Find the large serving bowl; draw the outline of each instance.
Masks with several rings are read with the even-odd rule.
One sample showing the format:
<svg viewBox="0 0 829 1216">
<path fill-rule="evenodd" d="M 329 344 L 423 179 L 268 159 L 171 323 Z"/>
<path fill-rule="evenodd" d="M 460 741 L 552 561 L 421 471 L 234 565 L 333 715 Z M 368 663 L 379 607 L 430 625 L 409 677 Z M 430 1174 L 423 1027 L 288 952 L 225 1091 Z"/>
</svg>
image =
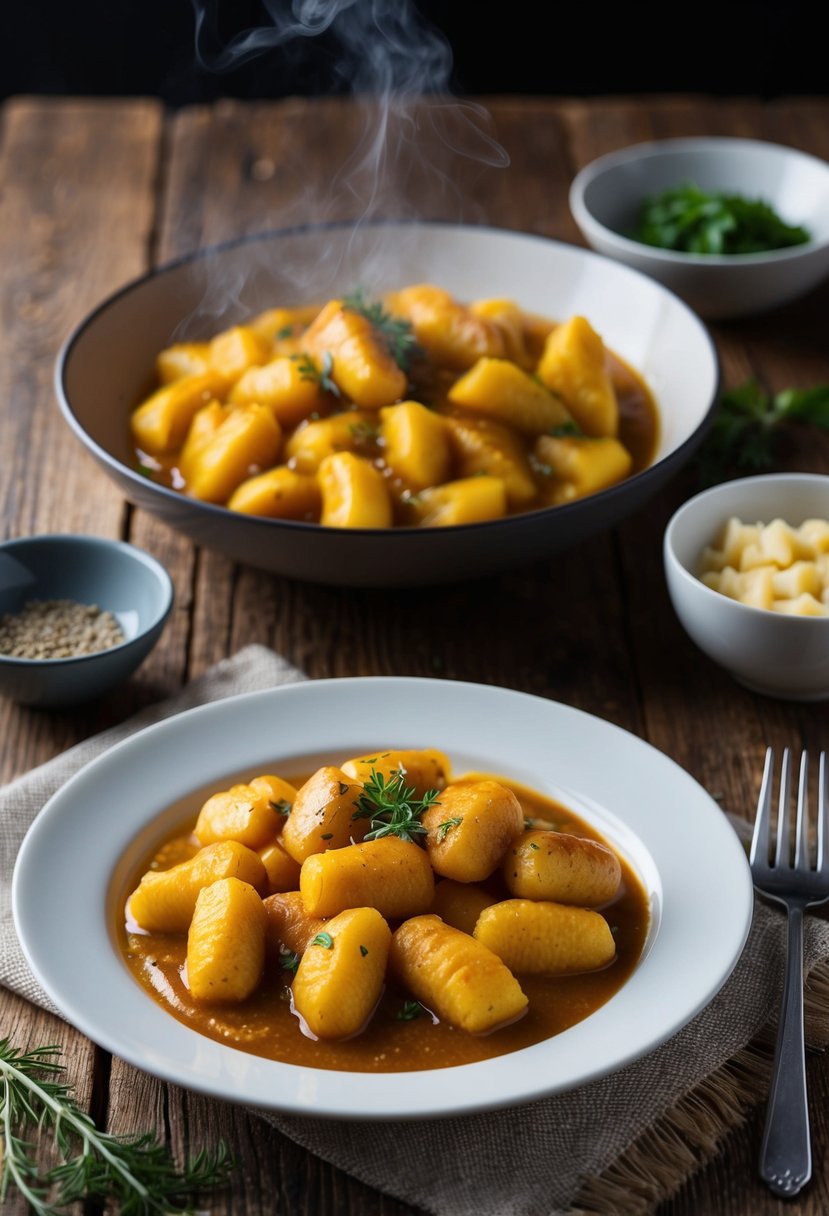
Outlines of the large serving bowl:
<svg viewBox="0 0 829 1216">
<path fill-rule="evenodd" d="M 640 507 L 689 458 L 705 435 L 718 391 L 718 360 L 705 325 L 681 300 L 651 279 L 594 253 L 540 237 L 489 228 L 433 223 L 381 223 L 277 231 L 211 248 L 145 275 L 103 302 L 68 338 L 57 361 L 56 386 L 61 409 L 72 430 L 130 500 L 200 544 L 253 566 L 306 581 L 353 586 L 400 586 L 446 582 L 484 575 L 548 557 L 613 524 Z M 661 412 L 661 432 L 653 464 L 624 482 L 582 500 L 483 523 L 440 528 L 340 529 L 309 523 L 251 517 L 190 498 L 148 480 L 137 468 L 129 433 L 129 413 L 152 388 L 156 353 L 174 341 L 202 339 L 265 308 L 327 299 L 363 287 L 371 295 L 429 280 L 463 300 L 493 296 L 512 298 L 525 310 L 556 320 L 584 314 L 611 349 L 644 375 Z"/>
</svg>

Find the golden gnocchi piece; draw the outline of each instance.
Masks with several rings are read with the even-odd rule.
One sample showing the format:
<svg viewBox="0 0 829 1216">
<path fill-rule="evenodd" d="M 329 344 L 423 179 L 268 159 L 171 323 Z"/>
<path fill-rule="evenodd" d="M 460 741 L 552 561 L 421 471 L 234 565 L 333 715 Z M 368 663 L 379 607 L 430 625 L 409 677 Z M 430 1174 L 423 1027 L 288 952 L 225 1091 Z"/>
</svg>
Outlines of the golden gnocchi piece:
<svg viewBox="0 0 829 1216">
<path fill-rule="evenodd" d="M 180 463 L 180 471 L 185 483 L 185 492 L 190 496 L 213 503 L 224 503 L 239 485 L 254 473 L 274 463 L 280 450 L 281 429 L 272 412 L 265 406 L 252 404 L 238 407 L 220 407 L 219 414 L 212 410 L 210 421 L 216 424 L 210 434 L 199 434 L 197 442 L 187 442 Z"/>
<path fill-rule="evenodd" d="M 617 953 L 611 929 L 604 917 L 595 910 L 552 902 L 517 898 L 495 903 L 481 912 L 474 931 L 475 939 L 488 947 L 513 971 L 519 974 L 570 974 L 595 970 L 609 964 Z"/>
<path fill-rule="evenodd" d="M 369 320 L 361 313 L 338 300 L 331 300 L 325 305 L 306 330 L 304 340 L 306 350 L 321 362 L 331 359 L 330 376 L 341 392 L 357 406 L 376 410 L 403 398 L 407 384 L 406 375 L 394 359 Z"/>
<path fill-rule="evenodd" d="M 508 424 L 523 434 L 534 437 L 571 422 L 571 416 L 563 401 L 542 383 L 507 359 L 482 358 L 449 389 L 447 396 L 452 403 L 465 409 Z"/>
<path fill-rule="evenodd" d="M 199 892 L 188 934 L 187 953 L 187 985 L 192 996 L 198 1001 L 223 1003 L 240 1003 L 250 996 L 260 982 L 264 965 L 266 916 L 261 897 L 253 886 L 232 876 L 214 882 Z"/>
<path fill-rule="evenodd" d="M 442 790 L 450 779 L 451 767 L 448 757 L 438 749 L 393 749 L 371 753 L 364 756 L 350 759 L 342 764 L 342 771 L 350 778 L 363 784 L 375 774 L 387 781 L 401 771 L 405 775 L 405 786 L 414 788 L 416 795 L 421 798 L 432 789 Z"/>
<path fill-rule="evenodd" d="M 540 436 L 535 447 L 537 461 L 553 470 L 554 479 L 545 499 L 552 505 L 558 505 L 591 495 L 616 484 L 628 477 L 632 470 L 632 458 L 628 450 L 616 438 L 586 438 L 578 436 L 548 436 Z"/>
<path fill-rule="evenodd" d="M 475 476 L 450 482 L 424 490 L 411 502 L 414 515 L 420 526 L 453 526 L 501 518 L 507 514 L 508 504 L 505 482 L 500 478 L 492 476 Z"/>
<path fill-rule="evenodd" d="M 284 824 L 284 817 L 274 803 L 269 789 L 252 783 L 237 783 L 228 790 L 211 795 L 202 806 L 196 822 L 195 834 L 201 845 L 207 845 L 219 841 L 234 840 L 254 850 L 258 850 L 275 839 Z"/>
<path fill-rule="evenodd" d="M 131 431 L 136 446 L 143 452 L 153 455 L 172 454 L 182 447 L 191 423 L 199 410 L 225 391 L 228 383 L 227 378 L 213 369 L 203 372 L 183 375 L 153 392 L 131 415 Z"/>
<path fill-rule="evenodd" d="M 483 356 L 501 357 L 504 353 L 505 342 L 498 325 L 484 315 L 478 314 L 458 301 L 447 291 L 433 284 L 417 284 L 387 295 L 385 303 L 393 315 L 405 318 L 411 323 L 417 343 L 437 362 L 459 370 L 466 369 Z"/>
<path fill-rule="evenodd" d="M 278 838 L 258 851 L 267 875 L 267 889 L 269 894 L 273 894 L 296 891 L 299 885 L 300 865 L 284 848 Z"/>
<path fill-rule="evenodd" d="M 300 889 L 306 909 L 310 914 L 323 917 L 333 916 L 348 908 L 373 905 L 386 919 L 398 919 L 424 912 L 430 907 L 434 894 L 434 877 L 427 853 L 417 845 L 395 836 L 385 837 L 309 855 L 302 864 Z"/>
<path fill-rule="evenodd" d="M 228 396 L 229 403 L 240 405 L 256 403 L 267 406 L 273 413 L 280 425 L 287 428 L 294 427 L 310 415 L 330 412 L 335 399 L 322 388 L 318 380 L 308 375 L 300 358 L 281 355 L 262 365 L 249 367 L 235 383 Z"/>
<path fill-rule="evenodd" d="M 326 922 L 324 930 L 308 943 L 300 961 L 292 987 L 293 1006 L 312 1033 L 321 1039 L 343 1039 L 352 1037 L 364 1029 L 376 1006 L 383 988 L 392 933 L 385 920 L 374 907 L 358 907 L 345 910 Z"/>
<path fill-rule="evenodd" d="M 451 456 L 446 423 L 442 417 L 416 401 L 406 401 L 380 409 L 380 438 L 384 447 L 384 459 L 389 468 L 410 490 L 418 491 L 445 481 L 450 474 Z"/>
<path fill-rule="evenodd" d="M 365 820 L 355 819 L 356 801 L 362 791 L 362 785 L 349 778 L 342 769 L 335 766 L 322 766 L 296 792 L 291 810 L 282 832 L 282 844 L 291 857 L 301 864 L 312 854 L 331 849 L 340 849 L 354 840 L 361 840 L 368 826 Z"/>
<path fill-rule="evenodd" d="M 614 851 L 597 841 L 561 832 L 530 829 L 514 839 L 506 852 L 503 865 L 505 883 L 513 895 L 523 898 L 592 907 L 606 904 L 617 894 L 621 880 L 621 865 Z"/>
<path fill-rule="evenodd" d="M 496 898 L 479 885 L 442 878 L 436 883 L 434 898 L 429 911 L 448 924 L 472 936 L 480 913 L 487 907 L 496 902 Z"/>
<path fill-rule="evenodd" d="M 424 1005 L 452 1025 L 473 1034 L 487 1033 L 522 1016 L 528 1007 L 528 1000 L 515 977 L 499 957 L 480 941 L 445 923 L 436 915 L 423 915 L 406 920 L 395 932 L 392 938 L 390 965 L 395 976 Z"/>
<path fill-rule="evenodd" d="M 266 915 L 266 946 L 269 954 L 277 960 L 286 953 L 301 955 L 311 940 L 325 928 L 325 920 L 319 917 L 311 916 L 306 910 L 301 893 L 297 890 L 268 895 L 262 900 Z"/>
<path fill-rule="evenodd" d="M 616 437 L 619 429 L 619 408 L 615 390 L 608 368 L 607 355 L 603 340 L 584 316 L 576 315 L 554 328 L 548 336 L 537 371 L 540 380 L 564 401 L 571 416 L 586 435 L 593 437 Z"/>
<path fill-rule="evenodd" d="M 231 495 L 227 503 L 228 509 L 248 514 L 272 518 L 315 520 L 319 516 L 322 498 L 319 483 L 314 476 L 299 473 L 283 465 L 248 478 L 239 484 Z"/>
<path fill-rule="evenodd" d="M 483 780 L 449 786 L 441 794 L 439 800 L 422 815 L 421 822 L 427 830 L 426 845 L 432 867 L 437 874 L 462 882 L 481 882 L 495 872 L 512 842 L 524 829 L 524 815 L 520 802 L 513 791 L 496 781 Z"/>
<path fill-rule="evenodd" d="M 385 480 L 380 472 L 368 461 L 350 452 L 338 452 L 324 458 L 317 472 L 322 500 L 320 523 L 330 527 L 348 527 L 389 528 L 393 522 L 391 501 Z"/>
<path fill-rule="evenodd" d="M 163 871 L 147 871 L 127 900 L 128 915 L 143 929 L 150 932 L 183 932 L 188 931 L 199 893 L 203 888 L 223 878 L 235 877 L 261 891 L 265 889 L 266 875 L 262 861 L 254 851 L 235 841 L 222 841 L 203 847 L 191 858 Z"/>
</svg>

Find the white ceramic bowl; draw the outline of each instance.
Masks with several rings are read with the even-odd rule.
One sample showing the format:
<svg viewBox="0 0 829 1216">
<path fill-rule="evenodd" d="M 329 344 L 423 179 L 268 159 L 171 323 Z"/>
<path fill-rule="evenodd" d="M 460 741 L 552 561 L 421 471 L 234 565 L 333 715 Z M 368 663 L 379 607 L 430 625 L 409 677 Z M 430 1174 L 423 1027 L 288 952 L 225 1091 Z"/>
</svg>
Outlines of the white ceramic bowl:
<svg viewBox="0 0 829 1216">
<path fill-rule="evenodd" d="M 664 538 L 664 567 L 670 599 L 682 625 L 697 646 L 741 683 L 756 692 L 787 700 L 815 701 L 829 698 L 829 617 L 793 616 L 747 605 L 708 587 L 696 574 L 704 548 L 711 544 L 724 523 L 733 516 L 748 524 L 769 523 L 778 517 L 795 528 L 809 518 L 829 519 L 829 476 L 791 473 L 750 477 L 726 482 L 701 492 L 681 506 L 668 523 Z"/>
<path fill-rule="evenodd" d="M 733 318 L 763 312 L 789 302 L 817 286 L 829 273 L 829 163 L 793 148 L 751 139 L 704 137 L 645 142 L 604 155 L 583 168 L 572 181 L 569 200 L 572 214 L 586 240 L 596 250 L 653 277 L 683 298 L 705 319 Z M 690 181 L 706 191 L 722 191 L 767 201 L 786 223 L 805 226 L 813 236 L 808 243 L 766 253 L 731 255 L 692 254 L 650 247 L 625 235 L 635 224 L 640 205 L 647 198 Z"/>
<path fill-rule="evenodd" d="M 0 545 L 0 615 L 18 613 L 29 600 L 72 600 L 111 612 L 123 632 L 124 641 L 107 649 L 70 658 L 32 659 L 0 654 L 0 695 L 22 704 L 43 709 L 63 709 L 100 697 L 128 678 L 139 666 L 157 643 L 174 604 L 174 588 L 167 570 L 154 557 L 135 546 L 113 539 L 77 534 L 50 534 L 14 539 Z"/>
<path fill-rule="evenodd" d="M 719 371 L 716 351 L 704 324 L 682 301 L 649 278 L 583 249 L 519 232 L 439 223 L 383 223 L 280 231 L 229 243 L 154 271 L 109 298 L 70 335 L 55 369 L 58 400 L 71 429 L 129 499 L 202 545 L 253 566 L 298 579 L 335 585 L 367 586 L 424 585 L 478 577 L 545 558 L 619 522 L 642 505 L 695 452 L 710 422 L 718 391 Z M 303 522 L 252 517 L 188 497 L 141 476 L 130 443 L 128 415 L 150 388 L 156 354 L 171 341 L 207 336 L 266 307 L 329 298 L 364 284 L 370 295 L 425 280 L 439 284 L 463 300 L 495 296 L 512 298 L 525 310 L 563 321 L 577 312 L 587 317 L 609 346 L 645 376 L 662 415 L 658 446 L 652 465 L 609 489 L 573 502 L 492 521 L 451 527 L 344 530 Z"/>
</svg>

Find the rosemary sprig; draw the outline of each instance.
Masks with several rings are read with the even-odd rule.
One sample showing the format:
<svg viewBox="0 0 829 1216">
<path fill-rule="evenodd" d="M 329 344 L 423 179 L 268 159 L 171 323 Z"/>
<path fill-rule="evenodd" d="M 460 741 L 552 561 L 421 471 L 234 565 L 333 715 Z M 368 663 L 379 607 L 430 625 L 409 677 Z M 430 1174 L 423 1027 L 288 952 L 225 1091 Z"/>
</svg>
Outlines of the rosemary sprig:
<svg viewBox="0 0 829 1216">
<path fill-rule="evenodd" d="M 90 1117 L 76 1104 L 70 1084 L 58 1079 L 65 1072 L 58 1060 L 62 1050 L 53 1044 L 22 1052 L 5 1037 L 0 1046 L 0 1206 L 14 1186 L 38 1216 L 65 1216 L 67 1206 L 82 1200 L 115 1201 L 120 1216 L 145 1216 L 193 1212 L 196 1194 L 225 1183 L 234 1164 L 223 1142 L 212 1155 L 202 1151 L 180 1170 L 153 1133 L 119 1136 L 99 1131 Z M 60 1163 L 41 1172 L 36 1155 L 36 1147 L 27 1136 L 29 1130 L 40 1130 L 51 1128 Z"/>
<path fill-rule="evenodd" d="M 386 346 L 393 359 L 403 371 L 408 372 L 413 358 L 421 351 L 417 343 L 410 324 L 406 319 L 393 317 L 379 302 L 368 302 L 362 287 L 358 287 L 356 290 L 343 298 L 343 305 L 366 318 L 372 325 Z"/>
<path fill-rule="evenodd" d="M 726 478 L 731 473 L 760 473 L 773 467 L 777 436 L 787 424 L 794 421 L 807 422 L 829 431 L 829 385 L 820 385 L 804 390 L 789 388 L 771 396 L 755 380 L 751 379 L 721 395 L 711 427 L 697 455 L 696 464 L 702 486 L 711 485 Z"/>
<path fill-rule="evenodd" d="M 388 777 L 372 768 L 362 792 L 354 803 L 355 809 L 353 819 L 367 818 L 371 820 L 369 832 L 365 836 L 366 840 L 395 835 L 404 840 L 412 841 L 415 835 L 425 834 L 426 829 L 420 822 L 420 816 L 431 806 L 437 804 L 439 793 L 437 789 L 429 789 L 420 800 L 416 798 L 416 788 L 405 786 L 405 769 L 399 768 Z"/>
</svg>

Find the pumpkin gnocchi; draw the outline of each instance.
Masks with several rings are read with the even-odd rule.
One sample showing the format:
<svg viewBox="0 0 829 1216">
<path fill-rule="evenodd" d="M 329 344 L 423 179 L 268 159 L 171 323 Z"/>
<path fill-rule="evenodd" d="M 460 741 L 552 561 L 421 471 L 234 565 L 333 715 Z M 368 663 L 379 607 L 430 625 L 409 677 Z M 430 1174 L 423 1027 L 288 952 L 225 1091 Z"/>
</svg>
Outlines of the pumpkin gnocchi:
<svg viewBox="0 0 829 1216">
<path fill-rule="evenodd" d="M 607 1001 L 637 964 L 649 923 L 648 897 L 627 862 L 570 810 L 515 782 L 487 773 L 454 774 L 449 757 L 438 748 L 400 748 L 357 754 L 304 773 L 266 771 L 229 781 L 226 789 L 204 791 L 187 831 L 165 841 L 131 883 L 119 932 L 126 961 L 147 992 L 199 1032 L 271 1058 L 322 1067 L 384 1072 L 448 1066 L 509 1052 L 557 1033 Z"/>
<path fill-rule="evenodd" d="M 474 523 L 571 502 L 614 485 L 650 464 L 655 451 L 659 423 L 657 405 L 643 377 L 612 352 L 587 318 L 577 315 L 556 323 L 526 312 L 514 301 L 494 298 L 460 301 L 438 285 L 421 282 L 367 302 L 362 290 L 316 307 L 270 309 L 197 342 L 173 344 L 157 353 L 156 387 L 131 413 L 131 437 L 138 468 L 151 478 L 186 495 L 248 515 L 313 523 L 333 528 L 447 527 Z"/>
</svg>

